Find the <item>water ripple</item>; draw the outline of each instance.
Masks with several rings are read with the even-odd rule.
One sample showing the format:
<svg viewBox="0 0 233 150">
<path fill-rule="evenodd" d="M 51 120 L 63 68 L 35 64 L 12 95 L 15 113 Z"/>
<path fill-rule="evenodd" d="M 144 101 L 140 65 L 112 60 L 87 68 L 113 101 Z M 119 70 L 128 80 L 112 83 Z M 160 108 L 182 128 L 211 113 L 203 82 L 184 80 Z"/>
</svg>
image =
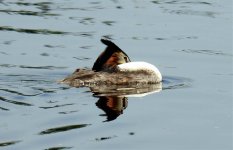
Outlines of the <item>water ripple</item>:
<svg viewBox="0 0 233 150">
<path fill-rule="evenodd" d="M 215 18 L 215 17 L 218 13 L 210 11 L 197 11 L 189 9 L 177 10 L 164 9 L 164 12 L 173 14 L 182 15 L 182 14 L 185 15 L 191 15 L 204 16 L 208 17 Z"/>
<path fill-rule="evenodd" d="M 9 68 L 16 67 L 16 65 L 8 64 L 0 64 L 0 68 L 1 67 Z"/>
<path fill-rule="evenodd" d="M 27 6 L 34 6 L 32 5 L 37 6 L 42 6 L 54 4 L 51 2 L 40 2 L 36 3 L 22 2 L 17 2 L 13 3 L 12 1 L 12 4 L 22 5 Z M 10 1 L 10 3 L 11 3 L 11 2 Z"/>
<path fill-rule="evenodd" d="M 118 136 L 109 136 L 107 137 L 102 137 L 94 139 L 97 141 L 102 141 L 111 139 L 116 137 Z"/>
<path fill-rule="evenodd" d="M 69 32 L 59 31 L 52 30 L 46 29 L 30 29 L 20 28 L 16 28 L 9 26 L 0 26 L 0 31 L 12 31 L 22 33 L 37 34 L 52 35 L 50 34 L 61 35 L 65 35 L 70 34 Z"/>
<path fill-rule="evenodd" d="M 0 12 L 6 13 L 9 14 L 26 15 L 29 16 L 60 16 L 59 14 L 51 13 L 48 12 L 51 11 L 51 6 L 55 3 L 49 2 L 39 2 L 35 3 L 25 2 L 8 2 L 4 3 L 5 5 L 6 6 L 12 6 L 17 5 L 16 9 L 17 8 L 21 8 L 21 10 L 16 10 L 8 9 L 0 10 Z M 38 11 L 24 10 L 26 9 L 24 8 L 36 8 L 40 10 Z"/>
<path fill-rule="evenodd" d="M 55 133 L 69 131 L 70 130 L 82 128 L 88 126 L 92 124 L 77 124 L 75 125 L 70 125 L 58 127 L 47 129 L 43 131 L 40 132 L 39 135 L 54 134 Z"/>
<path fill-rule="evenodd" d="M 43 69 L 50 70 L 61 69 L 65 69 L 68 67 L 58 66 L 35 66 L 21 65 L 7 64 L 0 64 L 0 67 L 10 68 L 19 67 L 17 68 L 30 69 Z"/>
<path fill-rule="evenodd" d="M 193 10 L 193 6 L 195 5 L 199 5 L 201 6 L 205 5 L 206 6 L 210 6 L 214 4 L 209 2 L 203 1 L 194 1 L 176 0 L 167 0 L 163 1 L 157 0 L 153 0 L 152 3 L 158 5 L 165 5 L 170 6 L 168 5 L 173 5 L 173 7 L 179 7 L 176 9 L 171 9 L 170 7 L 168 8 L 163 7 L 163 12 L 168 13 L 180 15 L 190 15 L 203 16 L 208 17 L 215 18 L 218 13 L 211 11 L 201 11 Z"/>
<path fill-rule="evenodd" d="M 22 102 L 11 100 L 5 98 L 0 96 L 0 101 L 8 102 L 9 103 L 17 105 L 26 106 L 33 106 L 33 105 L 28 103 Z"/>
<path fill-rule="evenodd" d="M 220 50 L 209 50 L 205 49 L 201 50 L 189 49 L 185 49 L 181 50 L 178 50 L 178 52 L 193 53 L 201 54 L 212 55 L 228 56 L 232 57 L 233 55 L 228 53 L 225 53 Z"/>
<path fill-rule="evenodd" d="M 22 96 L 36 96 L 41 94 L 42 93 L 30 94 L 25 94 L 17 91 L 6 89 L 0 89 L 0 91 L 8 92 L 9 93 L 16 94 Z"/>
<path fill-rule="evenodd" d="M 24 65 L 20 65 L 19 68 L 33 69 L 45 69 L 49 70 L 60 69 L 64 69 L 68 67 L 64 67 L 52 66 L 30 66 Z"/>
<path fill-rule="evenodd" d="M 10 55 L 8 53 L 0 51 L 0 54 L 6 55 Z"/>
<path fill-rule="evenodd" d="M 20 141 L 7 141 L 9 142 L 4 142 L 0 143 L 0 147 L 3 147 L 16 144 L 17 143 L 22 142 Z"/>
<path fill-rule="evenodd" d="M 94 18 L 90 17 L 82 17 L 84 18 L 80 17 L 69 17 L 69 19 L 74 20 L 79 20 L 79 24 L 80 23 L 84 25 L 93 25 L 95 22 Z"/>
<path fill-rule="evenodd" d="M 16 28 L 9 26 L 0 26 L 0 31 L 9 31 L 21 33 L 34 34 L 51 35 L 69 35 L 85 37 L 91 37 L 89 38 L 93 37 L 94 33 L 95 33 L 94 31 L 78 32 L 68 32 L 55 30 L 43 29 L 32 29 L 20 28 Z"/>
<path fill-rule="evenodd" d="M 116 22 L 114 21 L 102 21 L 102 23 L 106 25 L 111 26 Z"/>
<path fill-rule="evenodd" d="M 164 76 L 164 78 L 162 82 L 163 82 L 163 88 L 161 89 L 166 90 L 177 89 L 190 87 L 191 85 L 191 81 L 192 83 L 191 79 L 186 78 L 182 77 L 176 77 L 168 76 Z"/>
<path fill-rule="evenodd" d="M 67 7 L 61 6 L 56 9 L 63 10 L 63 11 L 66 10 L 75 10 L 86 11 L 90 11 L 104 9 L 104 7 L 96 5 L 97 6 L 85 7 Z"/>
<path fill-rule="evenodd" d="M 38 108 L 48 109 L 62 107 L 72 105 L 74 105 L 74 103 L 69 103 L 71 104 L 65 104 L 52 106 L 40 107 Z"/>
<path fill-rule="evenodd" d="M 65 48 L 65 46 L 63 45 L 53 45 L 45 44 L 44 47 L 49 48 Z"/>
<path fill-rule="evenodd" d="M 59 114 L 69 114 L 79 112 L 76 110 L 72 111 L 67 111 L 59 112 Z"/>
<path fill-rule="evenodd" d="M 78 60 L 87 60 L 91 59 L 91 58 L 81 56 L 77 57 L 72 57 Z"/>
<path fill-rule="evenodd" d="M 0 10 L 0 12 L 6 13 L 9 14 L 16 14 L 20 15 L 35 16 L 59 16 L 59 14 L 57 14 L 42 12 L 31 11 L 25 10 L 14 10 L 6 9 L 4 10 Z"/>
<path fill-rule="evenodd" d="M 50 89 L 38 87 L 31 87 L 32 89 L 42 91 L 44 93 L 55 93 L 57 91 Z"/>
<path fill-rule="evenodd" d="M 44 150 L 62 150 L 74 148 L 72 147 L 51 147 L 47 149 Z"/>
<path fill-rule="evenodd" d="M 165 1 L 158 0 L 154 0 L 150 2 L 153 2 L 151 3 L 158 4 L 199 4 L 204 5 L 202 4 L 207 5 L 211 5 L 213 4 L 208 2 L 202 1 L 189 1 L 175 0 L 163 0 Z"/>
<path fill-rule="evenodd" d="M 1 107 L 0 106 L 0 110 L 7 111 L 9 111 L 9 109 Z"/>
</svg>

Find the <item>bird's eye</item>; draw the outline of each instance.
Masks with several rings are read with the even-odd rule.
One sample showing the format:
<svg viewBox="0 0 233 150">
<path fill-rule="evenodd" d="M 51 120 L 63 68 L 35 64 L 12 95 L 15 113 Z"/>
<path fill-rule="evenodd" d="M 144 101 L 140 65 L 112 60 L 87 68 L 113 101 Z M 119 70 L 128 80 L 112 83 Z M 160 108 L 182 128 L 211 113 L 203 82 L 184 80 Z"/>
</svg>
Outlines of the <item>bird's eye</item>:
<svg viewBox="0 0 233 150">
<path fill-rule="evenodd" d="M 128 58 L 126 57 L 124 57 L 124 59 L 127 63 L 128 62 Z"/>
</svg>

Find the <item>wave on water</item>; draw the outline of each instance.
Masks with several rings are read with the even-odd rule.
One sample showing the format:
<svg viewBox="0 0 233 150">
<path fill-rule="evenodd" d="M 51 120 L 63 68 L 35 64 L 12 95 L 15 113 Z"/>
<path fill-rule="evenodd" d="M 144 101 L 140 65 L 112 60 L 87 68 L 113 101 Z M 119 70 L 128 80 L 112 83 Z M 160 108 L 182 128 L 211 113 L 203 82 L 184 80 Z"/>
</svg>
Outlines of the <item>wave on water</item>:
<svg viewBox="0 0 233 150">
<path fill-rule="evenodd" d="M 192 80 L 187 78 L 182 77 L 168 76 L 164 76 L 163 79 L 163 88 L 161 89 L 166 90 L 170 90 L 174 89 L 187 88 L 191 86 L 191 84 Z"/>
<path fill-rule="evenodd" d="M 13 145 L 22 141 L 6 141 L 8 142 L 4 142 L 0 143 L 0 147 L 3 147 Z"/>
<path fill-rule="evenodd" d="M 181 50 L 178 50 L 178 52 L 193 53 L 200 54 L 213 55 L 224 56 L 228 56 L 232 57 L 233 55 L 229 53 L 224 53 L 223 51 L 219 50 L 215 50 L 201 49 L 197 50 L 199 49 L 185 49 Z"/>
<path fill-rule="evenodd" d="M 40 132 L 39 135 L 54 134 L 54 133 L 63 132 L 71 130 L 85 127 L 91 125 L 89 124 L 78 124 L 74 125 L 71 125 L 63 126 L 52 128 L 50 128 Z"/>
</svg>

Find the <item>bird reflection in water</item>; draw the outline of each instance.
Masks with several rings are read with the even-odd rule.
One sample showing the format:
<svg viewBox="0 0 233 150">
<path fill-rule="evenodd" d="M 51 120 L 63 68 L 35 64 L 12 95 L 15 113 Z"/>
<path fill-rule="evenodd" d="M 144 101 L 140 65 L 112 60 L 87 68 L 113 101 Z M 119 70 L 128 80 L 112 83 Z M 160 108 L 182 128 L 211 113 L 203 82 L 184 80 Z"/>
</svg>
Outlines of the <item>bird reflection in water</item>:
<svg viewBox="0 0 233 150">
<path fill-rule="evenodd" d="M 114 120 L 123 113 L 123 112 L 128 106 L 128 97 L 141 97 L 145 96 L 149 94 L 160 92 L 162 89 L 162 83 L 157 83 L 159 84 L 150 84 L 129 86 L 115 86 L 95 86 L 90 88 L 93 93 L 94 97 L 98 97 L 100 99 L 96 102 L 96 106 L 105 112 L 105 114 L 100 116 L 106 116 L 106 118 L 105 122 Z"/>
<path fill-rule="evenodd" d="M 128 103 L 127 99 L 129 98 L 125 97 L 111 96 L 100 96 L 98 101 L 96 102 L 96 106 L 101 109 L 105 112 L 105 115 L 103 116 L 107 116 L 107 120 L 105 121 L 111 121 L 116 119 L 119 115 L 123 114 L 123 110 L 127 108 Z"/>
</svg>

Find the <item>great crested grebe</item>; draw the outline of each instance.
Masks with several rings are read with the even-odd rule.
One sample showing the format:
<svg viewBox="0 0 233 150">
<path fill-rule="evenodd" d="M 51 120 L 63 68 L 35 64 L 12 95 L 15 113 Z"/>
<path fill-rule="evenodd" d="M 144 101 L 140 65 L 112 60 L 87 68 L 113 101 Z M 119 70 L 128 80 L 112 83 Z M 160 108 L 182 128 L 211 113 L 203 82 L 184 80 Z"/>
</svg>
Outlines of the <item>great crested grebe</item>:
<svg viewBox="0 0 233 150">
<path fill-rule="evenodd" d="M 71 75 L 61 81 L 61 82 L 77 87 L 85 86 L 90 87 L 101 84 L 108 85 L 116 85 L 149 84 L 154 84 L 162 82 L 162 76 L 159 70 L 153 65 L 146 62 L 131 62 L 127 54 L 119 48 L 119 47 L 109 40 L 105 39 L 101 39 L 102 43 L 103 43 L 108 47 L 100 55 L 95 62 L 92 68 L 92 70 L 88 69 L 78 69 Z"/>
</svg>

